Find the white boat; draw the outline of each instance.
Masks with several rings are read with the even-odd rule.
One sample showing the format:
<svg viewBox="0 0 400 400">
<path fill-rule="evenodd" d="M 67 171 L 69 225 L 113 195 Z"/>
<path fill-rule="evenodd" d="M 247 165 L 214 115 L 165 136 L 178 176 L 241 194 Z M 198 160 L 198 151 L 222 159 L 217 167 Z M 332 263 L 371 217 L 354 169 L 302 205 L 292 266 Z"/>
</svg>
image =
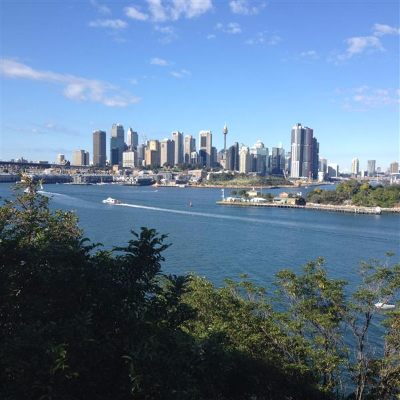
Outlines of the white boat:
<svg viewBox="0 0 400 400">
<path fill-rule="evenodd" d="M 117 204 L 121 204 L 121 201 L 116 199 L 114 199 L 110 197 L 106 198 L 108 199 L 102 200 L 103 203 L 109 204 L 113 204 L 113 205 Z"/>
<path fill-rule="evenodd" d="M 395 305 L 391 304 L 381 303 L 383 302 L 374 303 L 376 308 L 385 310 L 388 309 L 394 309 L 395 307 Z"/>
</svg>

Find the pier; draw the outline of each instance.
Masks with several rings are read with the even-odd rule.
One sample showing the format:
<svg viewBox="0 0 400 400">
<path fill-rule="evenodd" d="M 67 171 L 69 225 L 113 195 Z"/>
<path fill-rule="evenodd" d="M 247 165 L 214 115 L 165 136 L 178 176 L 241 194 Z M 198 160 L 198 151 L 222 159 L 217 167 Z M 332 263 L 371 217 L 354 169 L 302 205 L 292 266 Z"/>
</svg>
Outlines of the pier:
<svg viewBox="0 0 400 400">
<path fill-rule="evenodd" d="M 230 206 L 255 207 L 286 208 L 320 211 L 339 212 L 346 213 L 379 215 L 385 213 L 396 213 L 400 214 L 400 208 L 388 208 L 372 207 L 350 206 L 323 205 L 310 203 L 303 206 L 299 205 L 271 203 L 253 203 L 249 201 L 237 202 L 222 201 L 218 201 L 215 203 L 219 205 Z"/>
</svg>

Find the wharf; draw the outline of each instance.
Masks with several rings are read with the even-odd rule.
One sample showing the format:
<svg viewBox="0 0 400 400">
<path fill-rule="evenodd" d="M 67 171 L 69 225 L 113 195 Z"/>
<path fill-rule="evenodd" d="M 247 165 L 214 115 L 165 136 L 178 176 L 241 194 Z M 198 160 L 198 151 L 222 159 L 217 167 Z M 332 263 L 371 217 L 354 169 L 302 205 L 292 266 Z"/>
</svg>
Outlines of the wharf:
<svg viewBox="0 0 400 400">
<path fill-rule="evenodd" d="M 324 205 L 309 203 L 304 206 L 298 205 L 267 203 L 236 202 L 222 201 L 217 201 L 216 204 L 221 205 L 233 206 L 252 207 L 261 207 L 284 208 L 288 208 L 308 210 L 321 211 L 339 212 L 361 214 L 367 214 L 378 215 L 384 213 L 396 213 L 400 214 L 400 208 L 382 208 L 370 207 L 348 206 Z"/>
</svg>

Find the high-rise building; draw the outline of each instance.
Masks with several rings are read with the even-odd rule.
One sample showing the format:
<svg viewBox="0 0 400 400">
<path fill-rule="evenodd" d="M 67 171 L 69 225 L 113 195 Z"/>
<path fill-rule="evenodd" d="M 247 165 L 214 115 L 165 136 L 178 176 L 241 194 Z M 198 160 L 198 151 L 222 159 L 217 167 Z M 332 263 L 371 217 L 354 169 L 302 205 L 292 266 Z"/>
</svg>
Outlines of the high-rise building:
<svg viewBox="0 0 400 400">
<path fill-rule="evenodd" d="M 211 166 L 212 158 L 212 135 L 211 131 L 200 131 L 199 134 L 199 155 L 201 158 L 203 163 L 206 167 L 210 167 Z"/>
<path fill-rule="evenodd" d="M 129 150 L 137 149 L 138 143 L 138 136 L 137 132 L 133 131 L 131 127 L 128 129 L 127 136 L 127 145 Z"/>
<path fill-rule="evenodd" d="M 174 147 L 174 163 L 175 165 L 179 164 L 183 162 L 183 136 L 182 132 L 176 131 L 175 131 L 171 133 L 171 134 Z"/>
<path fill-rule="evenodd" d="M 328 164 L 328 175 L 331 179 L 332 178 L 336 177 L 335 178 L 339 176 L 339 165 L 335 163 L 332 163 Z"/>
<path fill-rule="evenodd" d="M 172 140 L 168 139 L 164 139 L 160 144 L 160 166 L 163 166 L 167 164 L 167 165 L 172 166 L 174 165 L 174 143 Z"/>
<path fill-rule="evenodd" d="M 367 165 L 368 176 L 374 176 L 376 169 L 376 160 L 368 160 Z"/>
<path fill-rule="evenodd" d="M 137 150 L 138 166 L 143 166 L 143 161 L 145 161 L 145 157 L 146 145 L 142 144 L 140 145 L 138 145 Z"/>
<path fill-rule="evenodd" d="M 274 175 L 282 175 L 285 169 L 285 150 L 281 147 L 273 147 L 271 152 L 270 159 L 270 173 Z"/>
<path fill-rule="evenodd" d="M 138 150 L 128 150 L 123 152 L 123 165 L 121 165 L 125 168 L 132 168 L 132 169 L 138 166 L 137 151 Z"/>
<path fill-rule="evenodd" d="M 124 150 L 125 145 L 124 140 L 124 127 L 120 124 L 113 124 L 111 129 L 110 148 L 110 159 L 111 165 L 122 165 L 122 155 L 125 149 Z"/>
<path fill-rule="evenodd" d="M 265 175 L 267 171 L 268 161 L 268 150 L 261 141 L 262 140 L 258 140 L 254 145 L 250 152 L 252 156 L 252 164 L 251 171 L 256 172 L 262 175 Z"/>
<path fill-rule="evenodd" d="M 398 162 L 394 162 L 390 164 L 390 173 L 397 173 L 395 174 L 399 173 L 399 164 Z"/>
<path fill-rule="evenodd" d="M 251 156 L 249 147 L 245 146 L 242 146 L 239 151 L 240 164 L 239 168 L 239 172 L 242 173 L 246 173 L 251 172 L 251 164 L 252 164 L 251 160 Z"/>
<path fill-rule="evenodd" d="M 160 142 L 157 140 L 152 140 L 148 141 L 148 144 L 146 152 L 146 165 L 160 165 Z"/>
<path fill-rule="evenodd" d="M 74 151 L 72 155 L 72 165 L 75 166 L 84 166 L 89 165 L 89 153 L 84 150 L 76 150 L 78 151 Z"/>
<path fill-rule="evenodd" d="M 100 130 L 98 131 L 93 132 L 93 165 L 96 166 L 105 166 L 106 164 L 106 132 Z"/>
<path fill-rule="evenodd" d="M 323 157 L 319 157 L 319 161 L 318 170 L 319 172 L 323 172 L 325 175 L 328 171 L 328 166 L 327 159 Z"/>
<path fill-rule="evenodd" d="M 298 123 L 292 128 L 291 137 L 291 178 L 298 178 L 303 177 L 317 179 L 318 165 L 319 145 L 316 139 L 313 135 L 313 130 Z"/>
<path fill-rule="evenodd" d="M 60 165 L 64 165 L 66 161 L 65 160 L 65 155 L 63 154 L 58 154 L 57 159 L 57 164 Z"/>
<path fill-rule="evenodd" d="M 359 173 L 359 159 L 357 158 L 353 158 L 352 160 L 351 173 L 352 175 L 357 176 Z"/>
<path fill-rule="evenodd" d="M 195 140 L 192 135 L 186 135 L 184 139 L 184 162 L 189 163 L 190 163 L 191 153 L 195 151 L 196 151 L 196 147 Z"/>
</svg>

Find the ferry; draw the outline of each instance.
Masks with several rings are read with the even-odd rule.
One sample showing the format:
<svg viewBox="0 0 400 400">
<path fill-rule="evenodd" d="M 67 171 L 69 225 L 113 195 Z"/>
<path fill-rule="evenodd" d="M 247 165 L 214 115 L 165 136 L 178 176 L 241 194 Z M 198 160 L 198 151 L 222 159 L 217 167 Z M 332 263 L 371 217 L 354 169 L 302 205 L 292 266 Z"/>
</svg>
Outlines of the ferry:
<svg viewBox="0 0 400 400">
<path fill-rule="evenodd" d="M 376 308 L 385 310 L 390 309 L 394 309 L 395 307 L 395 305 L 393 304 L 388 304 L 380 302 L 376 303 L 375 306 Z"/>
<path fill-rule="evenodd" d="M 121 204 L 121 201 L 116 199 L 114 199 L 110 197 L 106 198 L 108 199 L 102 200 L 103 203 L 109 204 L 113 204 L 113 205 L 117 204 Z"/>
</svg>

